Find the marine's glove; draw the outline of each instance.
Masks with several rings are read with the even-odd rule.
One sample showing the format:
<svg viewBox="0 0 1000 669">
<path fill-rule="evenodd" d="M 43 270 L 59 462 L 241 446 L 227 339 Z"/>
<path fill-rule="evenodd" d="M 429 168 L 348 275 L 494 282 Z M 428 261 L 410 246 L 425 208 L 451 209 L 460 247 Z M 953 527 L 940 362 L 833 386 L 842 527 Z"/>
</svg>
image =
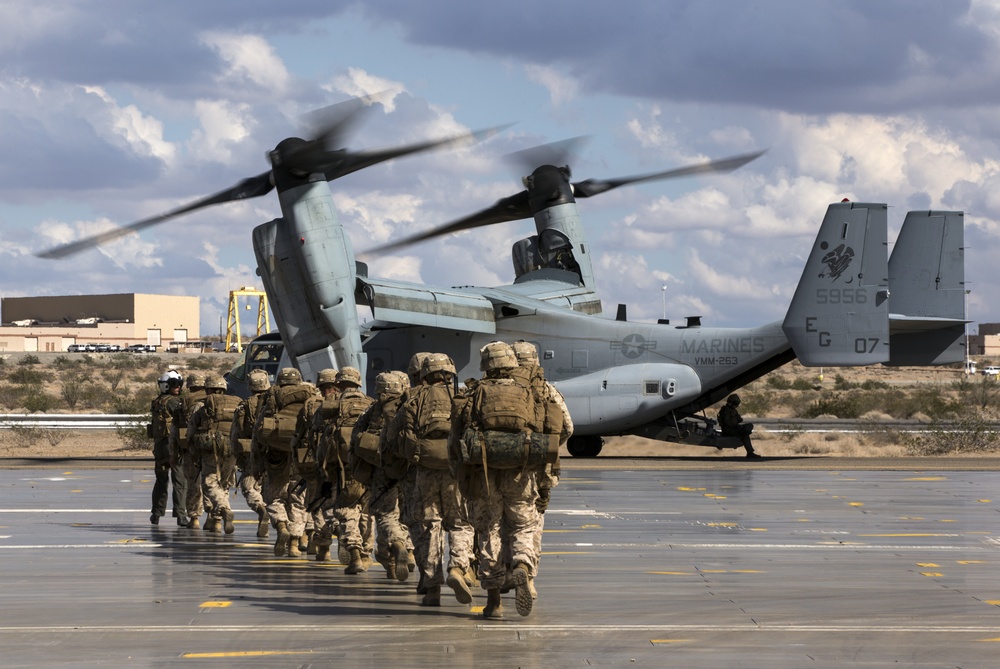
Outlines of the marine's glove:
<svg viewBox="0 0 1000 669">
<path fill-rule="evenodd" d="M 539 491 L 538 497 L 535 502 L 535 506 L 538 513 L 544 514 L 548 507 L 550 499 L 551 490 L 548 488 L 540 488 Z"/>
</svg>

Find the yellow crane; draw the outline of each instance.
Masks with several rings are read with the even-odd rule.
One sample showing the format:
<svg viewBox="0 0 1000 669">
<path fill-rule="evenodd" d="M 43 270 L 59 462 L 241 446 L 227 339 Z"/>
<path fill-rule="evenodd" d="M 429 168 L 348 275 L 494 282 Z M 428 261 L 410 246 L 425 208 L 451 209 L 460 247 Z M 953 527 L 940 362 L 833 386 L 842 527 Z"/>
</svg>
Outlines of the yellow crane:
<svg viewBox="0 0 1000 669">
<path fill-rule="evenodd" d="M 264 291 L 245 286 L 237 290 L 230 291 L 225 350 L 230 352 L 234 343 L 236 352 L 242 352 L 242 337 L 240 327 L 239 310 L 239 297 L 258 297 L 257 326 L 257 336 L 270 331 L 267 296 Z M 245 309 L 250 310 L 251 306 L 248 302 Z"/>
</svg>

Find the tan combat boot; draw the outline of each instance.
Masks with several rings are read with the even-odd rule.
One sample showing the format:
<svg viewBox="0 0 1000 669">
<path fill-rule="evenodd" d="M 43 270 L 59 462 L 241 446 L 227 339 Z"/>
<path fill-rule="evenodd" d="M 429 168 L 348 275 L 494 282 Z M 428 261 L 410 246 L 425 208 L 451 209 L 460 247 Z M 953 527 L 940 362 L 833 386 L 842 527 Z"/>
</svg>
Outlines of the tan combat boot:
<svg viewBox="0 0 1000 669">
<path fill-rule="evenodd" d="M 220 532 L 219 520 L 212 516 L 209 516 L 206 521 L 203 527 L 203 531 L 208 532 Z"/>
<path fill-rule="evenodd" d="M 230 509 L 223 509 L 222 513 L 223 517 L 223 525 L 225 534 L 233 534 L 235 530 L 234 519 L 234 512 Z"/>
<path fill-rule="evenodd" d="M 465 579 L 465 573 L 463 569 L 457 567 L 453 567 L 449 570 L 446 582 L 449 587 L 454 591 L 457 601 L 462 604 L 470 604 L 472 601 L 472 593 Z"/>
<path fill-rule="evenodd" d="M 489 619 L 499 619 L 503 618 L 503 609 L 501 601 L 500 592 L 499 588 L 487 589 L 487 602 L 482 613 L 483 617 Z"/>
<path fill-rule="evenodd" d="M 404 582 L 408 579 L 409 571 L 408 562 L 409 558 L 409 554 L 402 542 L 395 542 L 389 547 L 395 564 L 395 578 L 400 582 Z"/>
<path fill-rule="evenodd" d="M 308 555 L 316 555 L 318 551 L 318 547 L 316 543 L 316 535 L 317 533 L 313 530 L 307 530 L 306 534 L 308 542 L 306 547 L 306 551 Z"/>
<path fill-rule="evenodd" d="M 300 544 L 301 538 L 300 536 L 291 536 L 290 538 L 288 550 L 289 557 L 295 558 L 300 557 L 302 553 Z"/>
<path fill-rule="evenodd" d="M 308 551 L 309 543 L 309 536 L 312 532 L 311 530 L 306 532 L 306 534 L 298 537 L 298 545 L 300 552 L 306 553 Z"/>
<path fill-rule="evenodd" d="M 352 548 L 349 551 L 349 563 L 345 570 L 344 574 L 354 575 L 363 572 L 364 570 L 360 549 Z"/>
<path fill-rule="evenodd" d="M 277 538 L 274 547 L 274 555 L 277 557 L 284 557 L 288 551 L 289 540 L 291 538 L 285 522 L 280 520 L 277 525 Z"/>
<path fill-rule="evenodd" d="M 199 517 L 194 517 L 189 520 L 187 527 L 189 529 L 199 529 L 201 526 Z"/>
<path fill-rule="evenodd" d="M 267 538 L 269 531 L 269 518 L 265 507 L 261 506 L 256 511 L 258 515 L 258 524 L 256 536 L 259 538 Z"/>
<path fill-rule="evenodd" d="M 530 614 L 533 604 L 533 598 L 529 587 L 530 579 L 530 574 L 526 565 L 520 563 L 515 566 L 512 572 L 512 577 L 514 582 L 515 594 L 515 603 L 518 614 L 522 616 L 526 616 Z"/>
<path fill-rule="evenodd" d="M 421 606 L 430 606 L 437 607 L 441 606 L 441 600 L 440 596 L 441 592 L 441 586 L 437 585 L 438 586 L 428 586 L 427 591 L 420 602 Z"/>
<path fill-rule="evenodd" d="M 316 562 L 323 562 L 330 561 L 331 557 L 331 551 L 330 546 L 317 546 L 316 557 Z"/>
</svg>

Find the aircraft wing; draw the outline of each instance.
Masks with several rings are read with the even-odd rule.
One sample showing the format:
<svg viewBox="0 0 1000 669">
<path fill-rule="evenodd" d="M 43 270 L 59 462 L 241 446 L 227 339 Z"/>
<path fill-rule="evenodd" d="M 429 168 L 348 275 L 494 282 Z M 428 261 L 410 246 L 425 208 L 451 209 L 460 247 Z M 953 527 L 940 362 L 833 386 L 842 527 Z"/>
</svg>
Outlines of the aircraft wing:
<svg viewBox="0 0 1000 669">
<path fill-rule="evenodd" d="M 569 309 L 583 313 L 600 313 L 600 301 L 596 294 L 585 286 L 573 286 L 561 281 L 539 280 L 494 288 L 441 288 L 403 281 L 358 276 L 356 294 L 357 304 L 370 307 L 374 319 L 385 324 L 424 326 L 495 335 L 497 318 L 512 317 L 557 309 Z"/>
</svg>

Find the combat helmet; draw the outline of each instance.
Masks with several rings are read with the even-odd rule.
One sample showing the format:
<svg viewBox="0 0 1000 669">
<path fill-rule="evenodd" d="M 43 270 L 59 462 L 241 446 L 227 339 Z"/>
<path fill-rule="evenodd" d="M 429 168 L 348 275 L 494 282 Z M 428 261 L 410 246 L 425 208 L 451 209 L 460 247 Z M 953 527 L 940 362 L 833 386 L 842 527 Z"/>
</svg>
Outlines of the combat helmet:
<svg viewBox="0 0 1000 669">
<path fill-rule="evenodd" d="M 455 375 L 456 371 L 454 363 L 448 354 L 441 353 L 429 353 L 422 361 L 420 372 L 420 379 L 423 380 L 432 374 L 440 372 Z"/>
<path fill-rule="evenodd" d="M 355 387 L 361 387 L 361 375 L 359 369 L 349 366 L 345 366 L 338 371 L 336 375 L 335 381 L 338 385 L 345 384 L 349 384 Z"/>
<path fill-rule="evenodd" d="M 419 379 L 420 372 L 424 358 L 431 354 L 427 352 L 418 352 L 412 356 L 408 364 L 407 373 L 411 383 L 413 383 Z"/>
<path fill-rule="evenodd" d="M 228 386 L 224 378 L 218 374 L 209 374 L 205 376 L 204 388 L 207 390 L 212 389 L 224 391 L 228 390 Z"/>
<path fill-rule="evenodd" d="M 317 376 L 316 385 L 321 388 L 326 385 L 336 385 L 338 373 L 336 369 L 331 368 L 327 368 L 320 371 Z"/>
<path fill-rule="evenodd" d="M 501 341 L 494 341 L 480 349 L 480 370 L 484 372 L 501 369 L 511 369 L 519 366 L 516 356 L 511 346 Z"/>
<path fill-rule="evenodd" d="M 523 340 L 519 340 L 512 344 L 512 348 L 518 361 L 520 364 L 535 365 L 539 365 L 539 358 L 537 350 L 533 344 Z"/>
<path fill-rule="evenodd" d="M 186 384 L 189 390 L 196 390 L 203 389 L 205 386 L 206 375 L 201 372 L 193 372 L 188 374 L 186 380 Z"/>
<path fill-rule="evenodd" d="M 302 376 L 300 371 L 293 367 L 287 367 L 280 370 L 277 376 L 276 381 L 279 386 L 298 384 L 302 383 Z"/>
<path fill-rule="evenodd" d="M 726 403 L 730 405 L 737 406 L 741 405 L 741 400 L 738 394 L 734 393 L 727 398 Z"/>
<path fill-rule="evenodd" d="M 269 376 L 265 370 L 259 368 L 250 371 L 248 378 L 248 384 L 249 390 L 253 393 L 258 393 L 266 391 L 270 388 L 270 381 Z"/>
<path fill-rule="evenodd" d="M 169 370 L 160 376 L 157 381 L 158 387 L 161 394 L 168 392 L 172 388 L 182 386 L 184 382 L 183 378 L 176 370 Z"/>
<path fill-rule="evenodd" d="M 409 382 L 408 378 L 404 373 L 396 371 L 386 371 L 377 375 L 375 382 L 375 393 L 378 397 L 384 394 L 401 395 L 409 386 Z"/>
</svg>

